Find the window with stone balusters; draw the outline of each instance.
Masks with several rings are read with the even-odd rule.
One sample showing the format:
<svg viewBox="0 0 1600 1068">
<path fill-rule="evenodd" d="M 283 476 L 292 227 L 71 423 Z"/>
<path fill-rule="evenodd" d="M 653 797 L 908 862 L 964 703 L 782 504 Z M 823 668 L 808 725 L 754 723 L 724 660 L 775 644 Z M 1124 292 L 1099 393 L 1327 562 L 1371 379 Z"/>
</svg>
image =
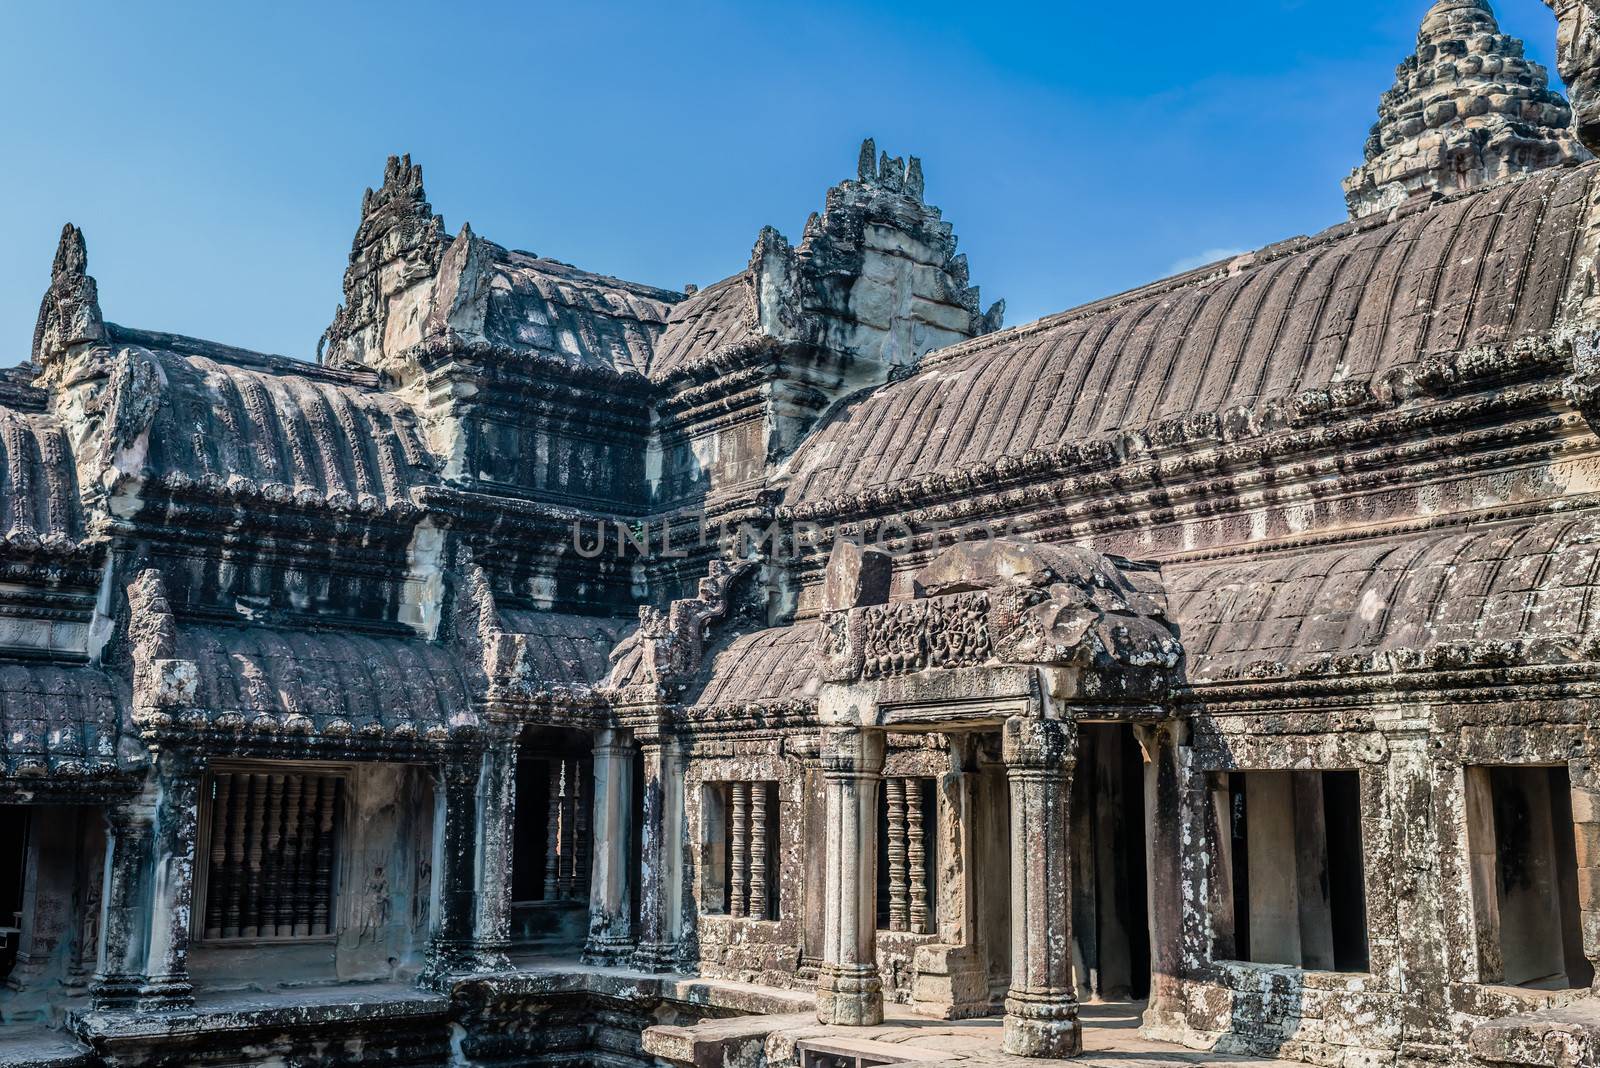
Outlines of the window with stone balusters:
<svg viewBox="0 0 1600 1068">
<path fill-rule="evenodd" d="M 342 816 L 347 777 L 342 770 L 268 767 L 218 768 L 208 775 L 202 796 L 201 843 L 204 875 L 195 912 L 201 940 L 214 942 L 313 939 L 335 935 L 336 916 L 334 906 Z"/>
<path fill-rule="evenodd" d="M 935 782 L 932 778 L 888 776 L 882 780 L 879 805 L 877 925 L 880 930 L 926 934 L 937 928 L 933 893 L 937 868 L 935 828 L 937 816 Z"/>
<path fill-rule="evenodd" d="M 779 811 L 777 782 L 769 780 L 709 783 L 705 786 L 702 812 L 703 844 L 702 912 L 760 920 L 777 920 L 780 916 L 779 885 Z"/>
<path fill-rule="evenodd" d="M 576 755 L 526 759 L 519 764 L 513 859 L 513 900 L 518 903 L 588 903 L 592 847 L 590 826 L 593 797 L 593 766 L 590 757 Z"/>
</svg>

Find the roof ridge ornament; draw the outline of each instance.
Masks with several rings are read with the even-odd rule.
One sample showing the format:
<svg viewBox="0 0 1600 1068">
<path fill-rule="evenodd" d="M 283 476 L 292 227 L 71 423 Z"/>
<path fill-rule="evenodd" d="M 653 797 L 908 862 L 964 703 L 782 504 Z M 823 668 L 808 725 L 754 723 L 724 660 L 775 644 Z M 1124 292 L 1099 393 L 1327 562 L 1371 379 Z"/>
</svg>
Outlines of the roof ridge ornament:
<svg viewBox="0 0 1600 1068">
<path fill-rule="evenodd" d="M 317 346 L 318 363 L 336 366 L 377 366 L 383 358 L 421 339 L 409 336 L 391 336 L 388 328 L 392 306 L 405 306 L 418 288 L 432 283 L 451 239 L 445 233 L 443 216 L 435 214 L 426 196 L 421 167 L 406 154 L 388 156 L 380 188 L 364 190 L 361 215 L 343 282 L 343 300 Z"/>
<path fill-rule="evenodd" d="M 1547 69 L 1526 57 L 1522 40 L 1502 33 L 1488 0 L 1438 0 L 1427 12 L 1420 27 L 1416 51 L 1399 65 L 1394 85 L 1384 93 L 1366 148 L 1366 160 L 1342 183 L 1352 219 L 1385 212 L 1418 195 L 1446 195 L 1475 189 L 1511 176 L 1582 161 L 1589 156 L 1572 132 L 1572 109 L 1560 94 L 1550 89 Z"/>
<path fill-rule="evenodd" d="M 104 341 L 107 335 L 99 303 L 96 280 L 87 274 L 87 257 L 86 244 L 82 230 L 69 222 L 63 226 L 53 260 L 50 284 L 42 299 L 32 342 L 31 361 L 43 368 L 67 354 L 74 345 Z"/>
</svg>

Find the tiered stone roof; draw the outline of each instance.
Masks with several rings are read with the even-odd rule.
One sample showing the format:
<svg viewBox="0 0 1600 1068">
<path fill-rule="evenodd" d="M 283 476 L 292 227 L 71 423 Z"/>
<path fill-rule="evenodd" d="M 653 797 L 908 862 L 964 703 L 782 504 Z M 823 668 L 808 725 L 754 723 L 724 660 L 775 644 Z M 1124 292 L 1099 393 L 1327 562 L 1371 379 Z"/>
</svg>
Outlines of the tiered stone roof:
<svg viewBox="0 0 1600 1068">
<path fill-rule="evenodd" d="M 1437 0 L 1423 21 L 1416 52 L 1399 65 L 1395 85 L 1384 94 L 1366 149 L 1366 160 L 1343 183 L 1352 218 L 1387 211 L 1417 193 L 1452 193 L 1477 188 L 1506 177 L 1589 158 L 1572 131 L 1572 111 L 1563 97 L 1550 89 L 1547 70 L 1524 56 L 1524 42 L 1501 32 L 1488 0 Z"/>
</svg>

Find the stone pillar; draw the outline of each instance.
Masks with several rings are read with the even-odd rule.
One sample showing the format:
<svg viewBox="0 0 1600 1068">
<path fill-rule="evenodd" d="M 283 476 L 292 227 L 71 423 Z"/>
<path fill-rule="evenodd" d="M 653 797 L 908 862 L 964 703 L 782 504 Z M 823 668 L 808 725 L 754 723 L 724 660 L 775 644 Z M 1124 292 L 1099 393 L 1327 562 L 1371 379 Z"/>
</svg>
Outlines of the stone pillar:
<svg viewBox="0 0 1600 1068">
<path fill-rule="evenodd" d="M 1187 723 L 1175 721 L 1134 728 L 1144 756 L 1145 838 L 1151 959 L 1150 994 L 1144 1022 L 1149 1027 L 1180 1027 L 1184 1011 L 1182 981 L 1186 948 L 1195 943 L 1204 945 L 1206 916 L 1184 908 L 1182 866 L 1187 852 L 1184 847 L 1184 769 L 1179 765 L 1187 736 Z M 1232 839 L 1224 839 L 1216 848 L 1228 855 Z M 1222 791 L 1222 812 L 1227 812 L 1226 791 Z M 1224 863 L 1221 868 L 1231 877 L 1231 866 Z M 1227 909 L 1227 924 L 1232 924 L 1232 909 Z"/>
<path fill-rule="evenodd" d="M 609 964 L 627 955 L 634 947 L 630 877 L 633 808 L 634 761 L 638 751 L 629 732 L 608 728 L 597 732 L 593 752 L 593 867 L 591 875 L 589 933 L 584 952 L 585 962 Z"/>
<path fill-rule="evenodd" d="M 194 1003 L 187 967 L 196 848 L 197 817 L 202 769 L 197 754 L 184 750 L 163 749 L 156 754 L 154 765 L 139 796 L 110 808 L 98 970 L 93 981 L 93 1001 L 97 1008 L 154 1011 L 188 1008 Z"/>
<path fill-rule="evenodd" d="M 514 820 L 517 745 L 514 733 L 492 735 L 482 752 L 453 757 L 442 765 L 436 778 L 435 859 L 438 887 L 433 929 L 423 981 L 436 985 L 455 975 L 509 969 L 512 828 Z"/>
<path fill-rule="evenodd" d="M 1062 1058 L 1081 1052 L 1081 1034 L 1071 964 L 1071 857 L 1070 814 L 1076 731 L 1071 721 L 1008 718 L 1003 732 L 1003 755 L 1010 787 L 1012 982 L 1006 999 L 1003 1050 L 1017 1056 Z"/>
<path fill-rule="evenodd" d="M 1600 994 L 1600 766 L 1596 760 L 1587 757 L 1569 761 L 1569 770 L 1578 880 L 1578 903 L 1580 914 L 1583 954 L 1595 969 L 1594 990 Z"/>
<path fill-rule="evenodd" d="M 824 899 L 825 921 L 823 960 L 818 974 L 817 1013 L 824 1024 L 875 1025 L 883 1020 L 882 986 L 876 960 L 876 863 L 877 795 L 884 759 L 884 738 L 881 731 L 852 728 L 824 728 L 822 743 L 822 761 L 826 801 L 826 865 Z"/>
<path fill-rule="evenodd" d="M 644 771 L 643 818 L 641 828 L 641 901 L 639 942 L 633 958 L 634 966 L 644 971 L 665 972 L 676 968 L 676 956 L 682 929 L 682 854 L 685 841 L 682 760 L 675 738 L 657 736 L 640 738 Z"/>
</svg>

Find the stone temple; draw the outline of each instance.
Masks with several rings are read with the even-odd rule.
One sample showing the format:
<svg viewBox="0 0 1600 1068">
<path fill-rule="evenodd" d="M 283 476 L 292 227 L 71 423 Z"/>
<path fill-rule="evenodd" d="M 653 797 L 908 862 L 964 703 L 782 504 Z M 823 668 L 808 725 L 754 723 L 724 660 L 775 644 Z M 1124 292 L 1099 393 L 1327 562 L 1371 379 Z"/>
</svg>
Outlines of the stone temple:
<svg viewBox="0 0 1600 1068">
<path fill-rule="evenodd" d="M 444 225 L 409 158 L 394 158 L 364 199 L 339 306 L 312 363 L 104 321 L 81 231 L 64 228 L 27 360 L 0 383 L 0 1065 L 531 1065 L 555 1068 L 860 1068 L 1077 1056 L 1095 1064 L 1597 1065 L 1600 1051 L 1600 162 L 1600 0 L 1554 0 L 1567 102 L 1480 0 L 1438 0 L 1382 102 L 1362 162 L 1344 182 L 1349 221 L 1015 328 L 981 301 L 951 227 L 925 199 L 922 163 L 864 148 L 795 241 L 764 229 L 744 267 L 714 286 L 677 292 L 598 275 Z"/>
</svg>

